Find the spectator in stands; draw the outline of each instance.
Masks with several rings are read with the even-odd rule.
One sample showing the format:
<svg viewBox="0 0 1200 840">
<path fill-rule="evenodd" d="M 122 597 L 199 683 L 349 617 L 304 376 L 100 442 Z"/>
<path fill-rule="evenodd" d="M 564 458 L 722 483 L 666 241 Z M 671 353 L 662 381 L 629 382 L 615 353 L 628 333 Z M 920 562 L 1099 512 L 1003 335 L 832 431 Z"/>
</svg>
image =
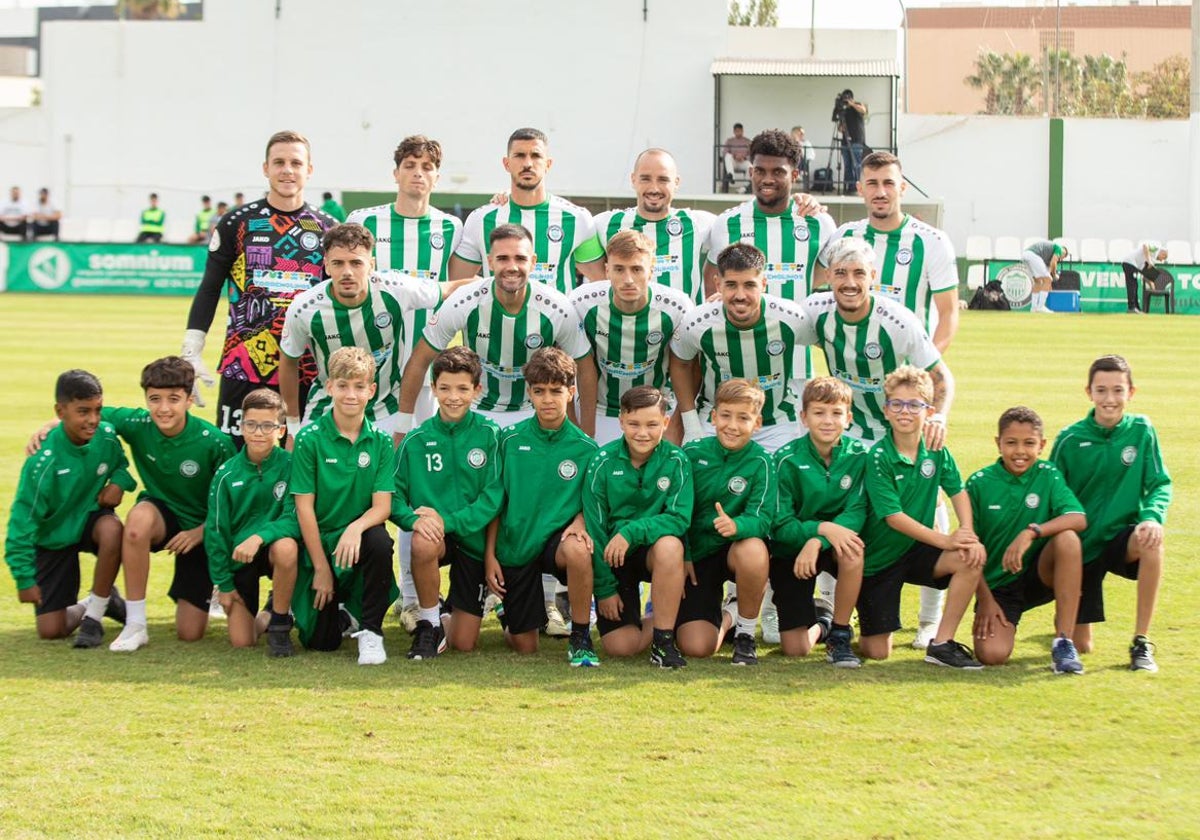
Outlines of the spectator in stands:
<svg viewBox="0 0 1200 840">
<path fill-rule="evenodd" d="M 209 221 L 207 230 L 206 239 L 210 241 L 213 229 L 223 216 L 229 211 L 230 207 L 229 203 L 224 201 L 219 201 L 216 210 Z"/>
<path fill-rule="evenodd" d="M 150 242 L 154 243 L 161 242 L 164 233 L 165 223 L 165 212 L 158 205 L 158 197 L 156 193 L 150 193 L 149 198 L 150 206 L 141 213 L 139 231 L 136 242 Z"/>
<path fill-rule="evenodd" d="M 750 164 L 749 151 L 751 143 L 751 138 L 745 136 L 743 123 L 735 123 L 733 127 L 733 135 L 726 140 L 722 147 L 725 171 L 727 181 L 742 180 L 748 184 Z"/>
<path fill-rule="evenodd" d="M 215 213 L 210 196 L 206 195 L 201 197 L 202 209 L 196 213 L 194 230 L 188 240 L 188 244 L 196 244 L 207 241 L 209 232 L 212 226 Z"/>
<path fill-rule="evenodd" d="M 345 222 L 347 213 L 344 208 L 339 202 L 335 200 L 333 194 L 327 191 L 322 194 L 323 202 L 320 209 L 337 219 L 339 223 Z"/>
<path fill-rule="evenodd" d="M 232 205 L 233 209 L 242 206 L 245 202 L 244 193 L 239 191 L 235 193 Z"/>
<path fill-rule="evenodd" d="M 1141 241 L 1137 248 L 1122 261 L 1122 267 L 1125 277 L 1128 312 L 1142 314 L 1139 301 L 1138 274 L 1150 282 L 1157 274 L 1156 264 L 1167 259 L 1168 253 L 1159 242 L 1152 240 Z"/>
<path fill-rule="evenodd" d="M 1042 240 L 1030 244 L 1023 252 L 1021 258 L 1033 280 L 1033 287 L 1030 312 L 1051 313 L 1046 303 L 1048 295 L 1051 290 L 1053 280 L 1057 278 L 1057 265 L 1068 256 L 1066 248 L 1060 244 L 1047 240 Z"/>
<path fill-rule="evenodd" d="M 14 237 L 23 241 L 27 237 L 28 223 L 28 211 L 21 198 L 21 192 L 19 186 L 11 186 L 10 201 L 0 208 L 0 233 L 10 239 Z"/>
<path fill-rule="evenodd" d="M 797 191 L 807 191 L 811 178 L 812 164 L 815 159 L 815 151 L 813 145 L 806 138 L 805 129 L 801 126 L 794 126 L 791 131 L 793 137 L 801 147 L 800 168 L 801 177 L 792 188 Z"/>
<path fill-rule="evenodd" d="M 842 134 L 842 149 L 844 165 L 844 190 L 846 194 L 854 194 L 859 177 L 861 164 L 866 144 L 865 137 L 865 118 L 868 112 L 868 105 L 856 100 L 851 89 L 846 89 L 842 93 L 835 108 L 835 115 L 838 119 Z"/>
<path fill-rule="evenodd" d="M 39 190 L 38 203 L 30 216 L 30 238 L 35 239 L 49 238 L 56 241 L 59 237 L 59 226 L 62 215 L 61 211 L 50 201 L 48 188 L 44 187 Z"/>
</svg>

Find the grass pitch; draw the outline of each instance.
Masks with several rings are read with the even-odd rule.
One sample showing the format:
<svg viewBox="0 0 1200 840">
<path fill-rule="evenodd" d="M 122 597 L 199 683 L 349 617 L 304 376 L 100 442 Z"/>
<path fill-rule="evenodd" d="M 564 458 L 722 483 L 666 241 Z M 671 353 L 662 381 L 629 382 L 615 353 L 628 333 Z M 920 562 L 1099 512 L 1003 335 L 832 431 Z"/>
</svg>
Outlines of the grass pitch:
<svg viewBox="0 0 1200 840">
<path fill-rule="evenodd" d="M 356 666 L 354 650 L 268 661 L 262 650 L 231 651 L 218 622 L 202 642 L 186 645 L 172 639 L 167 556 L 156 557 L 150 587 L 151 646 L 130 657 L 36 640 L 30 607 L 19 604 L 7 573 L 0 588 L 0 837 L 318 836 L 651 837 L 1195 837 L 1199 823 L 1200 729 L 1197 724 L 1196 584 L 1198 455 L 1190 365 L 1199 321 L 1188 317 L 1065 316 L 967 312 L 948 360 L 958 382 L 949 443 L 964 474 L 995 459 L 994 422 L 1003 409 L 1022 402 L 1039 410 L 1052 434 L 1088 409 L 1083 390 L 1087 364 L 1100 353 L 1119 352 L 1130 358 L 1138 390 L 1132 409 L 1153 417 L 1175 482 L 1164 586 L 1152 635 L 1163 671 L 1155 675 L 1126 672 L 1134 586 L 1111 578 L 1106 587 L 1109 616 L 1081 678 L 1055 677 L 1048 670 L 1052 607 L 1026 615 L 1011 664 L 971 675 L 932 668 L 907 646 L 915 623 L 916 593 L 908 593 L 895 658 L 851 672 L 836 671 L 818 658 L 792 662 L 765 650 L 758 668 L 733 669 L 726 656 L 668 674 L 640 659 L 583 671 L 567 668 L 563 641 L 543 640 L 541 654 L 525 659 L 506 653 L 495 621 L 486 621 L 481 652 L 414 664 L 404 660 L 409 638 L 392 622 L 385 630 L 390 662 L 372 670 Z M 0 414 L 0 524 L 6 524 L 26 437 L 52 413 L 53 377 L 67 367 L 86 367 L 101 376 L 109 404 L 140 404 L 137 376 L 146 361 L 178 350 L 187 299 L 28 296 L 0 295 L 0 350 L 6 407 Z M 221 341 L 214 329 L 209 359 Z"/>
</svg>

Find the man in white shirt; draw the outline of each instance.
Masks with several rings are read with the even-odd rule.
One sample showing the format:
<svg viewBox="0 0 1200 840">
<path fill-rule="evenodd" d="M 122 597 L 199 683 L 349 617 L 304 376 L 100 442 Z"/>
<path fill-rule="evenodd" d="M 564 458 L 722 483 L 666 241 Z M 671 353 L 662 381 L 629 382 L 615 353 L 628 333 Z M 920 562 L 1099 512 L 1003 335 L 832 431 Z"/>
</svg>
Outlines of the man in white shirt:
<svg viewBox="0 0 1200 840">
<path fill-rule="evenodd" d="M 27 234 L 28 218 L 29 213 L 21 198 L 21 192 L 19 186 L 12 186 L 9 201 L 0 208 L 0 233 L 10 239 L 14 237 L 20 240 L 24 240 Z"/>
<path fill-rule="evenodd" d="M 1157 275 L 1156 264 L 1165 260 L 1168 254 L 1158 241 L 1146 240 L 1139 243 L 1138 247 L 1122 261 L 1122 267 L 1125 277 L 1128 313 L 1142 314 L 1142 309 L 1140 308 L 1138 274 L 1149 281 Z"/>
</svg>

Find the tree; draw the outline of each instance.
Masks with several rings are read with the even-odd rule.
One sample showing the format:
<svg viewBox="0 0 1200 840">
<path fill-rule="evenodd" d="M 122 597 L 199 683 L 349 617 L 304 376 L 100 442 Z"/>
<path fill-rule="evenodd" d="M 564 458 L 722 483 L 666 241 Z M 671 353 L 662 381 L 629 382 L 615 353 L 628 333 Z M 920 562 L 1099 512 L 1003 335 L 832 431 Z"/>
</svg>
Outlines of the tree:
<svg viewBox="0 0 1200 840">
<path fill-rule="evenodd" d="M 976 60 L 976 72 L 966 77 L 964 82 L 973 88 L 984 91 L 985 105 L 982 113 L 989 114 L 999 114 L 999 88 L 1004 65 L 1004 57 L 994 51 L 980 50 Z"/>
<path fill-rule="evenodd" d="M 728 24 L 732 26 L 744 26 L 773 27 L 778 25 L 777 0 L 748 0 L 745 10 L 743 11 L 738 0 L 731 0 L 728 15 Z"/>
<path fill-rule="evenodd" d="M 1137 94 L 1145 104 L 1145 116 L 1160 119 L 1179 119 L 1188 118 L 1190 107 L 1190 63 L 1188 57 L 1181 55 L 1174 55 L 1155 65 L 1151 71 L 1135 74 L 1135 87 Z"/>
<path fill-rule="evenodd" d="M 984 114 L 1022 115 L 1028 113 L 1033 109 L 1034 98 L 1042 86 L 1042 70 L 1030 55 L 1022 53 L 1000 55 L 992 51 L 981 50 L 976 59 L 976 73 L 966 77 L 964 82 L 972 87 L 986 91 Z"/>
<path fill-rule="evenodd" d="M 172 20 L 178 18 L 183 12 L 181 0 L 118 0 L 116 10 L 118 19 L 129 20 L 152 20 L 161 19 Z"/>
</svg>

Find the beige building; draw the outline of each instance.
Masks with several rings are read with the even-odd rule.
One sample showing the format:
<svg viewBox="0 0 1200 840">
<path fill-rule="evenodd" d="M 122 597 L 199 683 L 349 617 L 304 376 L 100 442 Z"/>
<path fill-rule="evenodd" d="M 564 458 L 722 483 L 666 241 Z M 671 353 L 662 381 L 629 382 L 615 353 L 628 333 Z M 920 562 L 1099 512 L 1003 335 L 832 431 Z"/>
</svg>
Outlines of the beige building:
<svg viewBox="0 0 1200 840">
<path fill-rule="evenodd" d="M 1173 54 L 1190 55 L 1190 9 L 1186 6 L 1132 6 L 1083 8 L 1063 5 L 1060 18 L 1055 8 L 1007 8 L 995 7 L 910 9 L 907 18 L 908 40 L 907 59 L 908 112 L 976 114 L 984 109 L 984 92 L 970 87 L 963 80 L 975 72 L 975 59 L 981 50 L 1001 53 L 1027 53 L 1037 60 L 1055 48 L 1057 20 L 1059 48 L 1077 56 L 1107 54 L 1118 59 L 1124 56 L 1129 72 L 1146 71 Z"/>
</svg>

